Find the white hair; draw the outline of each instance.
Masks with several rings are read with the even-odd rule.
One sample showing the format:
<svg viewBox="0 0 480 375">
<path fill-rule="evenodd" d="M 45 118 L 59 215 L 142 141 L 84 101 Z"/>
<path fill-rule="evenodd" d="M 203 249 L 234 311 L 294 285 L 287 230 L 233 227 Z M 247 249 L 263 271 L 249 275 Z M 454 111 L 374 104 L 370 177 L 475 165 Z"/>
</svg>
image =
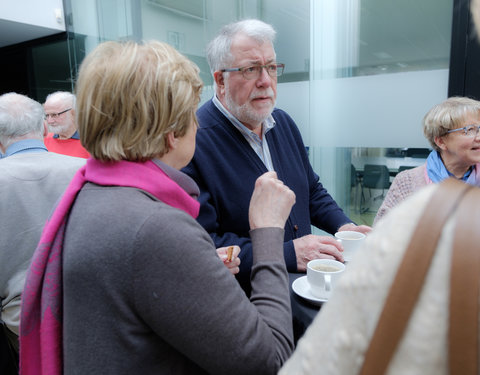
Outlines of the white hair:
<svg viewBox="0 0 480 375">
<path fill-rule="evenodd" d="M 206 55 L 212 74 L 216 71 L 227 67 L 235 58 L 231 55 L 231 47 L 232 41 L 237 34 L 243 34 L 256 40 L 260 43 L 269 42 L 273 45 L 276 34 L 276 32 L 272 26 L 257 19 L 248 19 L 224 25 L 218 34 L 207 46 L 206 51 Z"/>
<path fill-rule="evenodd" d="M 59 101 L 65 104 L 65 106 L 70 106 L 73 110 L 75 107 L 76 99 L 75 95 L 70 92 L 66 91 L 55 91 L 57 92 L 50 93 L 46 98 L 45 103 L 48 101 Z"/>
<path fill-rule="evenodd" d="M 5 147 L 14 142 L 17 138 L 31 134 L 34 138 L 43 139 L 44 125 L 43 126 L 44 112 L 42 105 L 36 101 L 26 96 L 12 92 L 0 95 L 0 143 Z"/>
</svg>

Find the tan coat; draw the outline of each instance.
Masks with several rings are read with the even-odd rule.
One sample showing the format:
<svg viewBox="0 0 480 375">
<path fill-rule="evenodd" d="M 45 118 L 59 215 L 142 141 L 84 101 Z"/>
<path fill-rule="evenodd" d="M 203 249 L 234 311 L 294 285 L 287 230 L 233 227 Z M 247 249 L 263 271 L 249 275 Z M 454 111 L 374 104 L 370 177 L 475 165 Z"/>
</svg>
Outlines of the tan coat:
<svg viewBox="0 0 480 375">
<path fill-rule="evenodd" d="M 325 374 L 338 375 L 357 374 L 363 362 L 364 355 L 374 330 L 385 299 L 398 267 L 422 212 L 431 195 L 438 185 L 432 184 L 423 188 L 398 205 L 390 214 L 380 221 L 367 238 L 362 249 L 347 267 L 346 271 L 340 280 L 332 297 L 322 308 L 320 312 L 299 343 L 294 354 L 284 366 L 278 374 Z M 449 273 L 452 235 L 454 223 L 451 218 L 445 226 L 424 286 L 404 336 L 391 362 L 387 375 L 427 374 L 438 375 L 447 374 L 447 344 Z"/>
</svg>

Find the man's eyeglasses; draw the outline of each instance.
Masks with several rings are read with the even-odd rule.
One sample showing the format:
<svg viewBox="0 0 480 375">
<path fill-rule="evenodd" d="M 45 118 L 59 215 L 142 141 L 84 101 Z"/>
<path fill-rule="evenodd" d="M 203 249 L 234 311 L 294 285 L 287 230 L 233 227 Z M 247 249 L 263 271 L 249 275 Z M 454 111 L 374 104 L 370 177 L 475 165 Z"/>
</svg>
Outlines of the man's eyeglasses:
<svg viewBox="0 0 480 375">
<path fill-rule="evenodd" d="M 44 117 L 45 120 L 49 120 L 47 119 L 50 118 L 54 120 L 59 116 L 71 110 L 73 108 L 69 108 L 61 112 L 57 113 L 45 114 Z"/>
<path fill-rule="evenodd" d="M 447 131 L 447 134 L 450 133 L 461 131 L 463 131 L 465 136 L 473 138 L 476 137 L 479 132 L 480 128 L 480 125 L 467 125 L 467 126 L 460 128 Z"/>
<path fill-rule="evenodd" d="M 241 72 L 244 78 L 248 80 L 254 79 L 258 79 L 261 75 L 262 69 L 266 68 L 265 69 L 271 78 L 282 76 L 285 65 L 281 63 L 270 63 L 272 64 L 260 65 L 254 65 L 245 67 L 221 69 L 220 72 L 237 72 L 235 71 Z"/>
</svg>

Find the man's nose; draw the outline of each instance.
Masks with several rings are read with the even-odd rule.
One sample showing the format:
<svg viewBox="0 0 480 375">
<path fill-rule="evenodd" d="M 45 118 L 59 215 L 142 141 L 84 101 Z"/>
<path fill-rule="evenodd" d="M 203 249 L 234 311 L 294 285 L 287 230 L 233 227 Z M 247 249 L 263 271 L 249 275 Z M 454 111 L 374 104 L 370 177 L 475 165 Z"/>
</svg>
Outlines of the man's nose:
<svg viewBox="0 0 480 375">
<path fill-rule="evenodd" d="M 269 75 L 265 67 L 263 67 L 259 76 L 257 80 L 257 86 L 260 87 L 267 87 L 271 86 L 273 78 Z"/>
</svg>

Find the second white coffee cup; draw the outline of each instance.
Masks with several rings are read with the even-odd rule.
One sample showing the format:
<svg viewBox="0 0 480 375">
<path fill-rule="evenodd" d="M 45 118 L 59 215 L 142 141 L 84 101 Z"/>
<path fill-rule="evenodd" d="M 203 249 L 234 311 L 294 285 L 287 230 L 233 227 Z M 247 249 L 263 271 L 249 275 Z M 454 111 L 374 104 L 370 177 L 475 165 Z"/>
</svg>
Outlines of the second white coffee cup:
<svg viewBox="0 0 480 375">
<path fill-rule="evenodd" d="M 307 279 L 310 289 L 311 294 L 315 297 L 324 299 L 328 299 L 330 296 L 338 279 L 345 270 L 345 265 L 338 261 L 330 259 L 316 259 L 307 263 Z"/>
<path fill-rule="evenodd" d="M 345 261 L 350 261 L 356 252 L 360 247 L 366 237 L 364 233 L 353 231 L 341 231 L 336 233 L 335 232 L 335 237 L 341 242 L 344 250 L 343 255 Z"/>
</svg>

